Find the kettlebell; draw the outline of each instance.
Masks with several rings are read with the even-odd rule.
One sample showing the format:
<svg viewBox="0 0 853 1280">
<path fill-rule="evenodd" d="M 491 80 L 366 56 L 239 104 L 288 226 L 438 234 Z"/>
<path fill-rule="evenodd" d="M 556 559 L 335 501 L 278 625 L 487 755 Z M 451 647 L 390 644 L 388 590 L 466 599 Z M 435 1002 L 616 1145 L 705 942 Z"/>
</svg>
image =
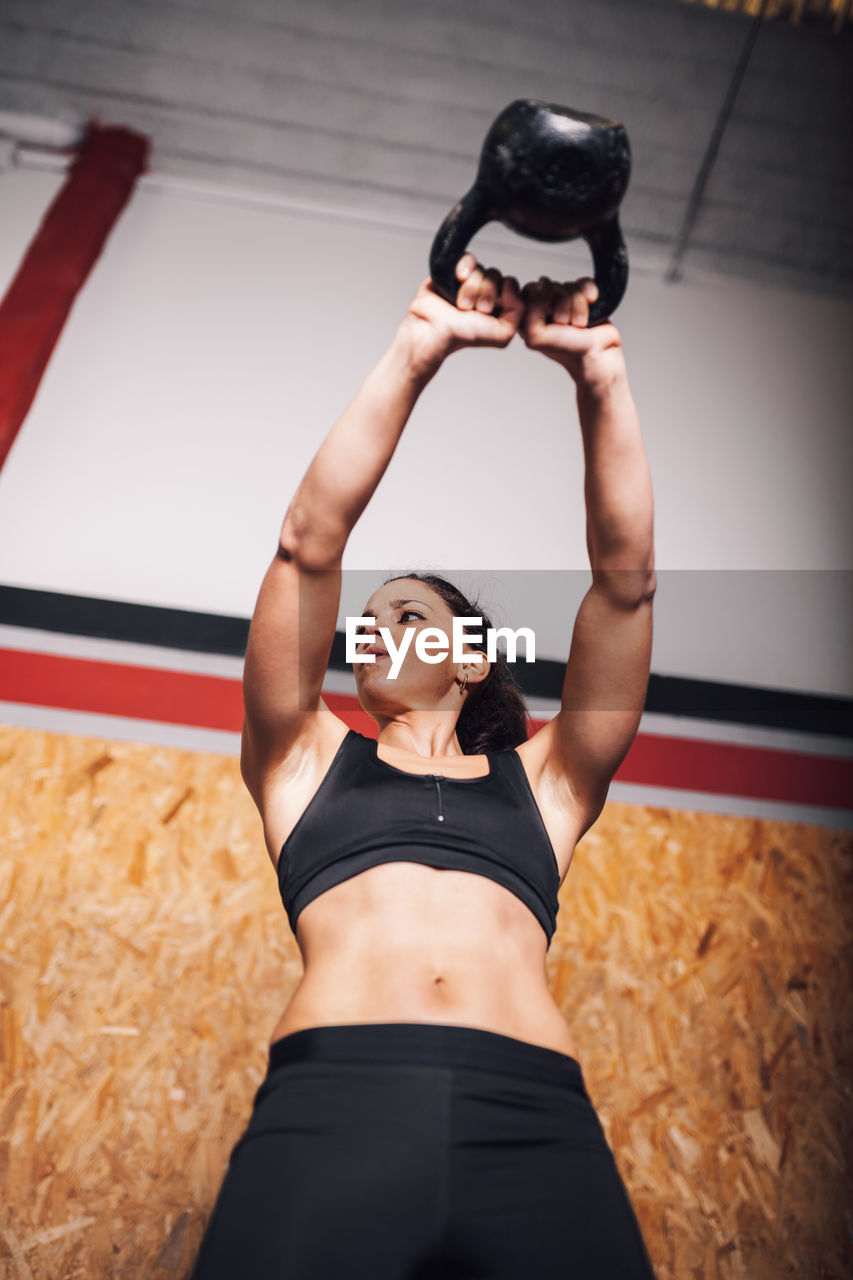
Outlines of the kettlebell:
<svg viewBox="0 0 853 1280">
<path fill-rule="evenodd" d="M 561 242 L 583 237 L 591 249 L 599 297 L 590 307 L 589 326 L 601 323 L 613 313 L 624 295 L 628 274 L 627 252 L 618 221 L 618 207 L 626 191 L 630 174 L 630 148 L 625 127 L 616 121 L 533 99 L 517 99 L 502 110 L 491 125 L 483 145 L 475 184 L 447 215 L 434 240 L 430 255 L 430 271 L 434 287 L 448 301 L 455 304 L 460 285 L 454 268 L 474 235 L 489 221 L 496 220 L 523 236 L 547 242 Z"/>
</svg>

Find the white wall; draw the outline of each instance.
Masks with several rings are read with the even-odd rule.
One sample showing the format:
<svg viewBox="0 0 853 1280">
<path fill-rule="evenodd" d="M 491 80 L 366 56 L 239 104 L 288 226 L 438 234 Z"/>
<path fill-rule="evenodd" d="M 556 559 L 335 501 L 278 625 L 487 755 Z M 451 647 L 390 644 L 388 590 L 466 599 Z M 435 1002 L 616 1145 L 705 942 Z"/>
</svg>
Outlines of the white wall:
<svg viewBox="0 0 853 1280">
<path fill-rule="evenodd" d="M 431 236 L 425 229 L 211 192 L 201 196 L 150 178 L 142 182 L 73 310 L 25 425 L 0 476 L 0 582 L 248 616 L 288 502 L 321 439 L 390 338 L 425 268 Z M 853 693 L 850 675 L 851 419 L 853 384 L 848 355 L 853 305 L 838 300 L 710 278 L 672 286 L 636 270 L 617 314 L 655 484 L 658 579 L 654 671 L 832 693 Z M 506 350 L 456 353 L 420 402 L 376 495 L 351 536 L 344 568 L 382 575 L 399 567 L 434 566 L 470 574 L 486 570 L 514 625 L 537 625 L 541 656 L 565 657 L 571 618 L 588 579 L 584 531 L 582 453 L 570 379 L 517 342 Z M 5 284 L 58 183 L 55 175 L 13 170 L 0 175 L 0 286 Z M 584 252 L 532 244 L 492 227 L 474 242 L 481 257 L 523 277 L 586 272 Z M 552 571 L 573 570 L 559 605 Z M 531 583 L 548 580 L 550 589 L 531 600 Z"/>
</svg>

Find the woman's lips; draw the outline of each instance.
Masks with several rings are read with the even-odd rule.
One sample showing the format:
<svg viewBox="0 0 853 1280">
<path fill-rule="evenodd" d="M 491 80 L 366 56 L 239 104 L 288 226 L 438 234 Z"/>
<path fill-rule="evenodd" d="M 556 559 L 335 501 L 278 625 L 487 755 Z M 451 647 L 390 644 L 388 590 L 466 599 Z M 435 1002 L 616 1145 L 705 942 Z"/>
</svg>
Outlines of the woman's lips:
<svg viewBox="0 0 853 1280">
<path fill-rule="evenodd" d="M 364 650 L 364 655 L 372 655 L 377 659 L 389 657 L 388 651 L 380 647 L 371 647 Z"/>
</svg>

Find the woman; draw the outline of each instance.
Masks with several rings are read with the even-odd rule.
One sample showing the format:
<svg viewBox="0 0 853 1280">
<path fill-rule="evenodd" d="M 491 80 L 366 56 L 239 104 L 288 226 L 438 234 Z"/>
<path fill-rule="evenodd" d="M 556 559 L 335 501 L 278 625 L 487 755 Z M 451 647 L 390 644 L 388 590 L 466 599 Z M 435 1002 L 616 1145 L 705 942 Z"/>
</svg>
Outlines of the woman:
<svg viewBox="0 0 853 1280">
<path fill-rule="evenodd" d="M 286 512 L 277 553 L 263 581 L 251 626 L 244 676 L 243 777 L 262 815 L 265 837 L 304 962 L 304 975 L 272 1036 L 268 1074 L 257 1093 L 249 1126 L 236 1146 L 193 1273 L 195 1280 L 242 1276 L 313 1280 L 418 1278 L 648 1280 L 653 1274 L 633 1210 L 584 1084 L 573 1038 L 547 987 L 545 959 L 556 916 L 556 896 L 578 841 L 603 808 L 609 784 L 636 733 L 645 697 L 652 637 L 653 509 L 650 476 L 616 328 L 586 325 L 595 282 L 519 286 L 465 254 L 456 268 L 461 290 L 454 308 L 423 282 L 388 350 L 319 448 Z M 450 638 L 453 616 L 477 616 L 478 610 L 441 577 L 406 575 L 381 584 L 366 603 L 358 653 L 375 659 L 354 664 L 360 703 L 379 725 L 376 742 L 347 729 L 320 697 L 339 608 L 342 557 L 349 534 L 377 487 L 419 395 L 451 353 L 468 346 L 506 346 L 518 332 L 528 347 L 563 365 L 575 383 L 584 446 L 588 544 L 594 581 L 577 614 L 558 716 L 528 739 L 524 711 L 503 660 L 467 645 L 461 661 L 422 662 L 412 643 L 394 680 L 381 627 L 397 649 L 406 630 L 438 627 Z"/>
</svg>

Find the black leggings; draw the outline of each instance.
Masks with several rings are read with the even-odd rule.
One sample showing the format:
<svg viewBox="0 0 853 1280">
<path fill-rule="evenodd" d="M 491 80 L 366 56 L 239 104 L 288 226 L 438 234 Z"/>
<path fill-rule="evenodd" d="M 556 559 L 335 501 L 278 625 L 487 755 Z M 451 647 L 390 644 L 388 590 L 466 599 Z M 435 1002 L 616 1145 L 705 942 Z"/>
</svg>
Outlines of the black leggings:
<svg viewBox="0 0 853 1280">
<path fill-rule="evenodd" d="M 190 1280 L 438 1280 L 523 1280 L 655 1280 L 641 1232 L 603 1130 L 585 1088 L 580 1064 L 568 1055 L 504 1035 L 465 1026 L 423 1023 L 386 1023 L 314 1027 L 295 1032 L 272 1044 L 268 1073 L 257 1091 L 249 1124 L 234 1149 Z"/>
</svg>

